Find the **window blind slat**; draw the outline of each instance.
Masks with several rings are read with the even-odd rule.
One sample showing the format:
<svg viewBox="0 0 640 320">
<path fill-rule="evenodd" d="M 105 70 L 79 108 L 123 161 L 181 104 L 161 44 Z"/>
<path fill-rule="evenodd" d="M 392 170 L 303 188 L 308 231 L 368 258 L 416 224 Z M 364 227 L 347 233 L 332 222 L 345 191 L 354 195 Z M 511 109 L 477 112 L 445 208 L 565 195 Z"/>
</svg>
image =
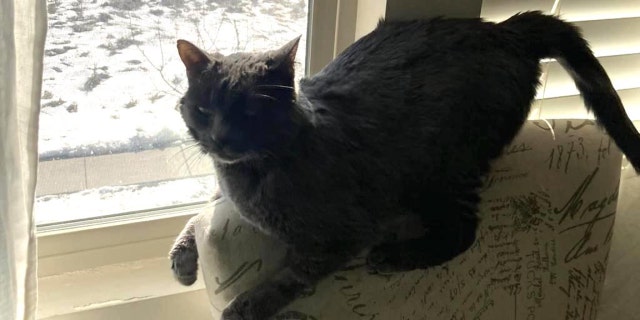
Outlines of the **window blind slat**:
<svg viewBox="0 0 640 320">
<path fill-rule="evenodd" d="M 582 118 L 584 117 L 593 118 L 593 114 L 587 114 L 582 99 L 579 95 L 573 95 L 571 96 L 567 96 L 547 99 L 536 101 L 535 105 L 539 108 L 541 107 L 540 117 L 548 119 L 569 118 Z M 633 89 L 619 90 L 618 93 L 630 118 L 634 120 L 640 120 L 640 88 L 635 88 Z M 533 113 L 531 115 L 532 118 L 537 118 L 537 114 Z"/>
<path fill-rule="evenodd" d="M 562 18 L 571 21 L 582 21 L 625 18 L 640 17 L 640 1 L 636 0 L 560 0 L 559 13 Z M 482 5 L 481 16 L 486 19 L 492 21 L 501 21 L 511 16 L 517 12 L 535 10 L 539 10 L 549 13 L 554 4 L 555 0 L 531 0 L 527 1 L 505 0 L 484 0 Z"/>
<path fill-rule="evenodd" d="M 640 87 L 640 77 L 638 73 L 640 69 L 640 54 L 632 54 L 628 55 L 623 55 L 598 58 L 611 79 L 614 86 L 617 90 L 636 88 Z M 543 98 L 551 98 L 579 94 L 575 86 L 574 82 L 569 75 L 558 62 L 554 61 L 549 64 L 547 80 Z"/>
<path fill-rule="evenodd" d="M 600 57 L 604 56 L 630 54 L 635 53 L 640 53 L 640 18 L 625 18 L 621 19 L 601 20 L 577 22 L 575 23 L 582 31 L 584 38 L 588 40 L 595 54 Z M 640 0 L 637 0 L 639 5 L 640 7 Z"/>
<path fill-rule="evenodd" d="M 570 21 L 600 20 L 603 19 L 613 19 L 633 17 L 640 17 L 640 0 L 561 0 L 560 5 L 560 13 L 561 17 Z"/>
<path fill-rule="evenodd" d="M 526 11 L 539 10 L 547 12 L 551 9 L 555 1 L 553 0 L 533 0 L 525 1 L 503 0 L 484 0 L 482 4 L 481 13 L 481 17 L 489 21 L 499 22 L 508 18 L 518 12 Z"/>
</svg>

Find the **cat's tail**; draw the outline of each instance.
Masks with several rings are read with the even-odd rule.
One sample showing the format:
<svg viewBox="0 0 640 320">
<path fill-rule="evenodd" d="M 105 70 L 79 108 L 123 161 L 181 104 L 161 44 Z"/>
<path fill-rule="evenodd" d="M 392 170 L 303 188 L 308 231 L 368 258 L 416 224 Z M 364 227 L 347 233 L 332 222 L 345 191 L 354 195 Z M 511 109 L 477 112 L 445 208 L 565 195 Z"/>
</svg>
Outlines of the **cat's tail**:
<svg viewBox="0 0 640 320">
<path fill-rule="evenodd" d="M 513 32 L 521 35 L 527 50 L 534 55 L 536 59 L 549 58 L 555 58 L 569 72 L 581 94 L 588 110 L 592 110 L 598 120 L 632 164 L 637 173 L 640 173 L 640 135 L 626 113 L 620 99 L 604 69 L 593 54 L 577 27 L 571 24 L 538 11 L 532 11 L 518 14 L 499 24 Z"/>
</svg>

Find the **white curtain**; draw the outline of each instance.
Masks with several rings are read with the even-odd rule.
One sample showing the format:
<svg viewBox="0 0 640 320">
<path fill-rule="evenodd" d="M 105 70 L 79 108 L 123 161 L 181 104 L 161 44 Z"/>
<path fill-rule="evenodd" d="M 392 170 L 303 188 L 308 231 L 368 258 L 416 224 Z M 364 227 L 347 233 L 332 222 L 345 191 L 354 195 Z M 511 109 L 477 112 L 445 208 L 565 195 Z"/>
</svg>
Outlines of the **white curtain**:
<svg viewBox="0 0 640 320">
<path fill-rule="evenodd" d="M 35 319 L 37 294 L 35 225 L 32 218 L 37 165 L 37 137 L 44 43 L 46 32 L 46 0 L 0 0 L 0 320 Z"/>
</svg>

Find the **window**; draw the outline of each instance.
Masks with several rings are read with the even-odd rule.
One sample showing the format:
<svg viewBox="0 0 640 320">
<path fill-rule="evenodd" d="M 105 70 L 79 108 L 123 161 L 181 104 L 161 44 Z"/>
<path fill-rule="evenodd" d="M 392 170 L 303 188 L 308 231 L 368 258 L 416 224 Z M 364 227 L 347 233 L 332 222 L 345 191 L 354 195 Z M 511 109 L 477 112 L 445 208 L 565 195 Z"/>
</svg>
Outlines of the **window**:
<svg viewBox="0 0 640 320">
<path fill-rule="evenodd" d="M 49 226 L 61 223 L 190 204 L 205 203 L 216 188 L 210 159 L 202 155 L 186 133 L 186 129 L 176 108 L 176 103 L 186 89 L 185 71 L 176 51 L 176 40 L 181 38 L 189 40 L 203 49 L 228 54 L 232 52 L 276 49 L 302 33 L 297 67 L 298 77 L 304 73 L 308 5 L 307 0 L 159 0 L 155 1 L 127 0 L 55 0 L 47 2 L 49 23 L 45 52 L 39 146 L 40 159 L 35 216 L 37 225 Z"/>
</svg>

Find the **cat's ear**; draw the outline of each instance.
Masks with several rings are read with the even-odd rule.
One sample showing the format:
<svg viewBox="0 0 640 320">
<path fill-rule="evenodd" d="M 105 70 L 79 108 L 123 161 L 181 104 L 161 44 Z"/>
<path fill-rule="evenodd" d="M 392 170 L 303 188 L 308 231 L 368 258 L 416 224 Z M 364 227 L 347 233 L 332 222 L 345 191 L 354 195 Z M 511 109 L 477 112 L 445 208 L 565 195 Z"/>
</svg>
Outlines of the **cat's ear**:
<svg viewBox="0 0 640 320">
<path fill-rule="evenodd" d="M 206 69 L 207 66 L 211 61 L 207 55 L 201 50 L 197 47 L 191 43 L 185 40 L 177 40 L 177 46 L 179 55 L 186 68 L 188 77 L 196 76 Z"/>
<path fill-rule="evenodd" d="M 294 64 L 299 42 L 301 36 L 298 36 L 280 48 L 269 53 L 269 61 L 268 65 L 270 69 L 278 69 L 287 71 L 292 77 L 294 73 Z"/>
</svg>

